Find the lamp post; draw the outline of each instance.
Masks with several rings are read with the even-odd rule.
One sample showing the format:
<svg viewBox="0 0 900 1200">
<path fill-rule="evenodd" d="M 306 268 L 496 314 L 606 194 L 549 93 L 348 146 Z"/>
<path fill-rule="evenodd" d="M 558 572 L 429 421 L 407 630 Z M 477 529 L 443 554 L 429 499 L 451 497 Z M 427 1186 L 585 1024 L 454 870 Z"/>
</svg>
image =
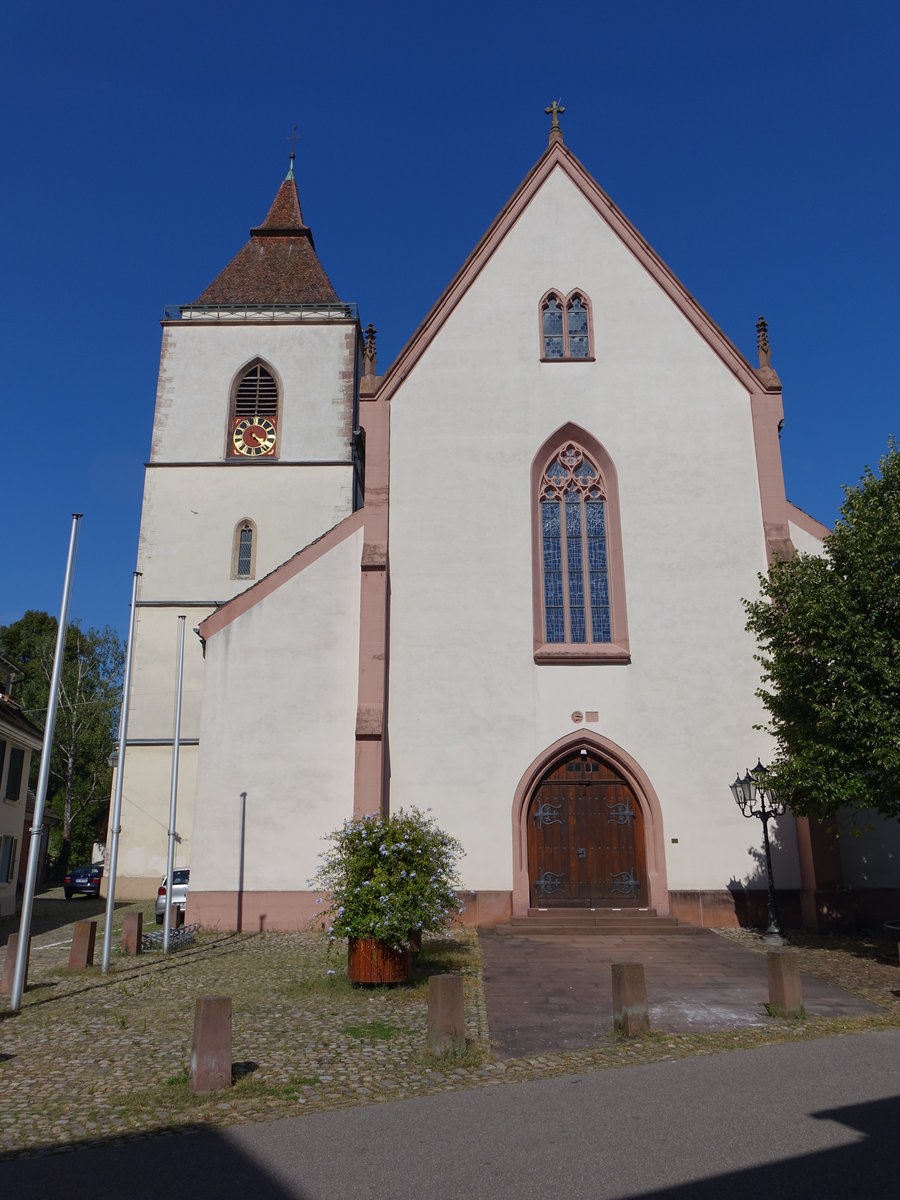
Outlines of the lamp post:
<svg viewBox="0 0 900 1200">
<path fill-rule="evenodd" d="M 758 761 L 757 766 L 747 772 L 743 778 L 738 774 L 730 787 L 733 796 L 745 817 L 758 817 L 762 822 L 768 893 L 768 927 L 765 934 L 766 940 L 773 944 L 783 944 L 784 938 L 779 921 L 774 889 L 768 825 L 770 819 L 784 814 L 787 806 L 780 801 L 775 789 L 767 780 L 768 770 Z"/>
</svg>

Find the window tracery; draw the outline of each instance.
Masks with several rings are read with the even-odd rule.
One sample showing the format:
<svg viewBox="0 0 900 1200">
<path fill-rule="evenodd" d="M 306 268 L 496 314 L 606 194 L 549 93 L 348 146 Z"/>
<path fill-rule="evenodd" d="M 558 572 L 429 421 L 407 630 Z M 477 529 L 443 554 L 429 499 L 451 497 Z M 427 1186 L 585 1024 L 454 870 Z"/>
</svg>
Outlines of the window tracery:
<svg viewBox="0 0 900 1200">
<path fill-rule="evenodd" d="M 605 496 L 599 469 L 581 447 L 569 441 L 545 467 L 540 493 L 545 637 L 547 643 L 601 643 L 611 641 L 610 602 L 607 554 Z"/>
<path fill-rule="evenodd" d="M 617 475 L 613 462 L 600 442 L 571 422 L 545 441 L 532 463 L 534 607 L 534 646 L 536 662 L 557 663 L 576 661 L 626 663 L 630 661 L 625 598 L 625 587 Z"/>
<path fill-rule="evenodd" d="M 540 309 L 542 348 L 542 361 L 592 360 L 592 327 L 590 303 L 584 292 L 577 290 L 564 297 L 560 292 L 551 291 L 542 299 Z"/>
</svg>

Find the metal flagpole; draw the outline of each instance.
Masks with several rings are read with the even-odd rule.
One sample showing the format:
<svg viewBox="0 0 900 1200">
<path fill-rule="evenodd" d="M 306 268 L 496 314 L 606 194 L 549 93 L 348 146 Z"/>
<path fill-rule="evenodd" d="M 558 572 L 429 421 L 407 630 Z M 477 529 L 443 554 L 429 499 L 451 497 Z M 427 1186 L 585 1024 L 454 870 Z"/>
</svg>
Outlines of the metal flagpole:
<svg viewBox="0 0 900 1200">
<path fill-rule="evenodd" d="M 119 725 L 118 754 L 111 823 L 111 844 L 107 873 L 108 891 L 102 955 L 102 974 L 107 975 L 109 968 L 115 896 L 115 890 L 123 785 L 123 774 L 127 735 L 130 683 L 134 642 L 137 593 L 141 572 L 134 572 L 130 619 Z"/>
<path fill-rule="evenodd" d="M 186 615 L 179 615 L 178 652 L 174 730 L 168 838 L 167 873 L 163 944 L 163 952 L 168 954 L 170 943 L 170 932 L 173 886 L 174 862 L 176 828 L 175 830 L 181 715 L 185 627 Z"/>
<path fill-rule="evenodd" d="M 83 514 L 73 514 L 66 570 L 49 695 L 33 817 L 30 833 L 29 852 L 19 930 L 19 937 L 13 982 L 10 997 L 10 1011 L 19 1011 L 23 991 L 28 958 L 31 919 L 43 831 L 43 816 L 49 777 L 51 755 L 58 703 L 59 687 L 67 633 L 69 604 L 79 532 L 79 523 Z"/>
</svg>

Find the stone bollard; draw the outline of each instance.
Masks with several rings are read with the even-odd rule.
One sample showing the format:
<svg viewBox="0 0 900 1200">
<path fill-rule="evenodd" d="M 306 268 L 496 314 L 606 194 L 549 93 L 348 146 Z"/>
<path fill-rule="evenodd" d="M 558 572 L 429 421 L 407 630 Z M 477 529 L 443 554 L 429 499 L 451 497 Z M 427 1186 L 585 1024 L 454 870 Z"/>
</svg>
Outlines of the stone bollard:
<svg viewBox="0 0 900 1200">
<path fill-rule="evenodd" d="M 230 1087 L 232 1080 L 232 998 L 227 996 L 201 996 L 196 1001 L 190 1069 L 190 1088 L 193 1093 L 203 1093 Z"/>
<path fill-rule="evenodd" d="M 81 921 L 74 924 L 73 937 L 68 964 L 68 971 L 82 970 L 93 965 L 93 959 L 97 925 L 97 921 Z"/>
<path fill-rule="evenodd" d="M 798 958 L 796 952 L 788 950 L 767 951 L 769 1003 L 773 1015 L 794 1017 L 802 1015 L 803 1009 L 802 987 L 801 983 Z"/>
<path fill-rule="evenodd" d="M 131 955 L 138 955 L 142 953 L 142 928 L 143 916 L 141 912 L 126 914 L 124 918 L 121 944 L 121 948 L 124 953 Z"/>
<path fill-rule="evenodd" d="M 6 954 L 0 987 L 0 994 L 11 995 L 18 949 L 19 933 L 11 933 L 7 941 Z M 30 960 L 32 938 L 29 936 L 29 943 L 25 966 L 25 978 L 23 984 L 23 992 L 27 985 L 27 978 Z"/>
<path fill-rule="evenodd" d="M 466 1044 L 463 981 L 461 976 L 445 974 L 430 977 L 428 983 L 426 1048 L 431 1054 L 440 1057 L 465 1053 Z"/>
<path fill-rule="evenodd" d="M 644 969 L 641 963 L 615 963 L 611 965 L 612 981 L 614 1031 L 621 1036 L 634 1037 L 649 1033 L 650 1025 Z"/>
</svg>

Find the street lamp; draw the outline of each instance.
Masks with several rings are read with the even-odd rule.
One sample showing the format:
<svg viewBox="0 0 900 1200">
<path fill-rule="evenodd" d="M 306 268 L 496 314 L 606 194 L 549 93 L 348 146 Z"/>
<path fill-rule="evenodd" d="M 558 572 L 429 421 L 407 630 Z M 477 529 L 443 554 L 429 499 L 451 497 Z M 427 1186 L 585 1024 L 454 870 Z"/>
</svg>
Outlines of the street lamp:
<svg viewBox="0 0 900 1200">
<path fill-rule="evenodd" d="M 768 772 L 759 760 L 756 767 L 747 771 L 743 778 L 738 774 L 730 787 L 733 796 L 745 817 L 758 817 L 762 822 L 768 890 L 768 927 L 765 934 L 766 940 L 773 944 L 783 944 L 784 940 L 779 921 L 774 889 L 768 826 L 769 819 L 785 814 L 786 805 L 780 801 L 774 787 L 767 782 Z"/>
</svg>

